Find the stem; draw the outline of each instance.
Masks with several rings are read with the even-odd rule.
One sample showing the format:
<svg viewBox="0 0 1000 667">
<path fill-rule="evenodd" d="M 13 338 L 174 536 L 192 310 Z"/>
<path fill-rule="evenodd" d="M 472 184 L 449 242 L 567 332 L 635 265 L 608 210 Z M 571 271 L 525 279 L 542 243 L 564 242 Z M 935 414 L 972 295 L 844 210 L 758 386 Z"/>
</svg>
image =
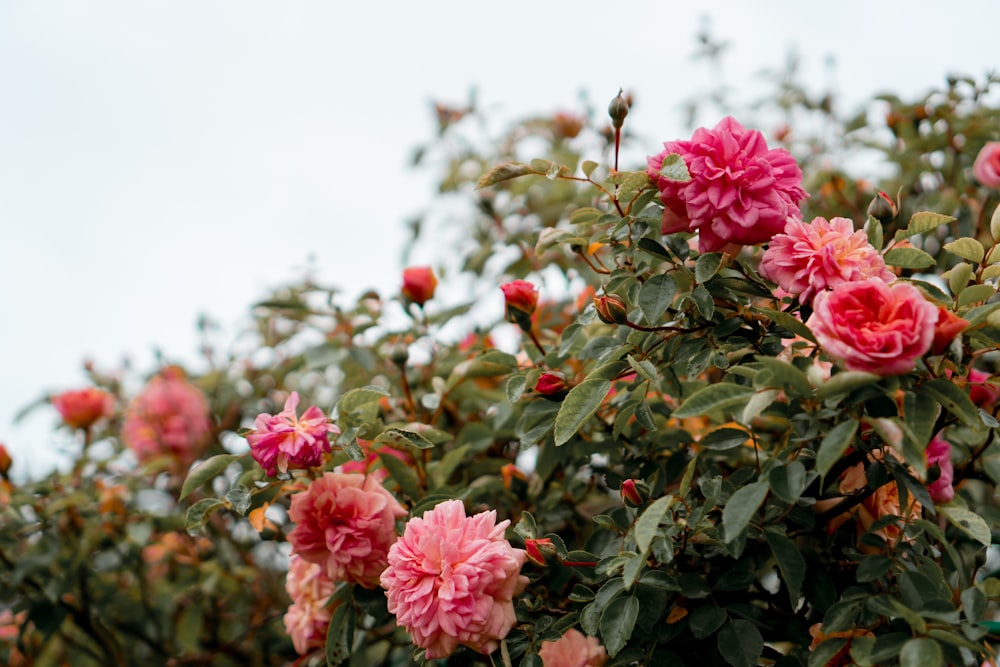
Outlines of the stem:
<svg viewBox="0 0 1000 667">
<path fill-rule="evenodd" d="M 535 346 L 543 357 L 547 354 L 545 350 L 538 339 L 533 329 L 529 329 L 528 332 L 531 339 Z"/>
<path fill-rule="evenodd" d="M 406 370 L 404 365 L 400 365 L 401 379 L 401 383 L 407 404 L 407 408 L 410 415 L 411 419 L 416 420 L 416 408 L 414 400 L 408 381 L 406 374 Z"/>
</svg>

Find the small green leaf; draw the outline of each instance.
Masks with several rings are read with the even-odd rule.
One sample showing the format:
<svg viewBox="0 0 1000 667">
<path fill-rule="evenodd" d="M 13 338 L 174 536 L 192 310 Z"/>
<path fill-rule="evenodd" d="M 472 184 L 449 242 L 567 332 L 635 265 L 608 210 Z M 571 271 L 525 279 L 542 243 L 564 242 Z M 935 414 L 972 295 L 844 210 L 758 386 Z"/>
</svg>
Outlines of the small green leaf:
<svg viewBox="0 0 1000 667">
<path fill-rule="evenodd" d="M 765 532 L 766 539 L 778 564 L 781 575 L 787 587 L 792 609 L 796 608 L 800 597 L 806 573 L 806 563 L 799 549 L 792 540 L 775 528 L 768 528 Z"/>
<path fill-rule="evenodd" d="M 983 424 L 975 405 L 964 391 L 947 379 L 939 378 L 924 383 L 917 391 L 928 395 L 968 426 L 975 428 L 982 428 Z"/>
<path fill-rule="evenodd" d="M 423 435 L 414 431 L 393 427 L 386 429 L 375 438 L 374 443 L 384 444 L 395 447 L 403 446 L 418 449 L 431 449 L 436 445 Z"/>
<path fill-rule="evenodd" d="M 589 178 L 593 173 L 599 166 L 599 163 L 591 160 L 584 160 L 581 165 L 581 169 L 585 176 Z"/>
<path fill-rule="evenodd" d="M 828 431 L 822 440 L 816 454 L 816 471 L 823 477 L 842 456 L 849 446 L 853 443 L 858 427 L 858 421 L 852 418 L 838 424 Z"/>
<path fill-rule="evenodd" d="M 680 182 L 688 182 L 692 179 L 682 156 L 678 154 L 672 153 L 664 157 L 659 173 L 662 176 L 667 179 Z"/>
<path fill-rule="evenodd" d="M 642 555 L 646 554 L 658 532 L 659 525 L 670 509 L 675 500 L 675 496 L 670 495 L 659 498 L 646 508 L 636 521 L 634 529 L 636 543 Z"/>
<path fill-rule="evenodd" d="M 881 222 L 872 216 L 868 216 L 864 228 L 869 244 L 877 250 L 881 250 L 884 244 L 883 231 L 883 227 Z"/>
<path fill-rule="evenodd" d="M 763 368 L 754 381 L 754 386 L 758 388 L 769 387 L 793 390 L 799 397 L 811 397 L 813 390 L 806 375 L 791 363 L 772 357 L 757 355 L 755 359 L 755 364 Z"/>
<path fill-rule="evenodd" d="M 967 286 L 973 273 L 973 269 L 972 265 L 966 262 L 960 262 L 949 270 L 948 275 L 948 284 L 952 294 L 957 295 Z"/>
<path fill-rule="evenodd" d="M 856 578 L 859 583 L 874 581 L 884 576 L 890 569 L 892 562 L 888 557 L 880 555 L 873 555 L 865 558 L 857 568 Z"/>
<path fill-rule="evenodd" d="M 342 602 L 334 610 L 327 629 L 325 652 L 328 667 L 335 667 L 349 658 L 353 644 L 355 620 L 355 605 Z"/>
<path fill-rule="evenodd" d="M 743 429 L 728 427 L 723 427 L 712 431 L 705 435 L 699 442 L 699 446 L 707 450 L 718 451 L 722 451 L 734 448 L 743 445 L 750 437 L 749 433 Z"/>
<path fill-rule="evenodd" d="M 527 379 L 524 374 L 517 374 L 509 377 L 505 385 L 505 391 L 507 398 L 510 403 L 514 403 L 518 402 L 526 389 Z"/>
<path fill-rule="evenodd" d="M 877 383 L 882 378 L 876 374 L 859 371 L 844 371 L 833 375 L 818 388 L 816 394 L 818 398 L 825 400 L 849 393 L 862 387 Z"/>
<path fill-rule="evenodd" d="M 584 207 L 574 210 L 570 215 L 570 223 L 575 225 L 578 224 L 587 224 L 594 223 L 604 215 L 604 212 L 598 209 L 591 207 Z"/>
<path fill-rule="evenodd" d="M 379 452 L 378 457 L 386 469 L 393 480 L 398 484 L 403 493 L 413 499 L 417 499 L 422 497 L 420 483 L 417 475 L 413 468 L 405 462 L 390 454 Z"/>
<path fill-rule="evenodd" d="M 1000 241 L 1000 205 L 997 205 L 995 208 L 991 217 L 990 228 L 991 235 L 995 242 Z"/>
<path fill-rule="evenodd" d="M 767 495 L 769 489 L 767 483 L 763 481 L 758 481 L 738 489 L 730 498 L 723 510 L 722 520 L 725 536 L 725 542 L 729 543 L 735 540 L 748 525 Z"/>
<path fill-rule="evenodd" d="M 722 256 L 721 253 L 707 253 L 698 257 L 695 268 L 695 275 L 697 283 L 701 284 L 707 281 L 716 275 L 721 265 Z"/>
<path fill-rule="evenodd" d="M 616 656 L 623 648 L 632 635 L 639 612 L 639 602 L 637 598 L 629 595 L 616 598 L 608 605 L 601 616 L 600 623 L 600 634 L 610 657 Z"/>
<path fill-rule="evenodd" d="M 954 217 L 937 213 L 924 211 L 916 213 L 911 217 L 907 228 L 896 233 L 896 240 L 931 231 L 936 229 L 943 224 L 949 224 L 957 219 Z"/>
<path fill-rule="evenodd" d="M 703 639 L 715 633 L 726 621 L 728 617 L 726 610 L 717 606 L 711 604 L 696 608 L 689 616 L 689 625 L 692 635 L 697 639 Z"/>
<path fill-rule="evenodd" d="M 224 502 L 217 498 L 206 498 L 198 501 L 187 510 L 185 520 L 185 528 L 189 535 L 195 536 L 201 531 L 211 514 L 224 506 Z"/>
<path fill-rule="evenodd" d="M 682 418 L 701 416 L 720 411 L 733 409 L 745 403 L 754 392 L 754 388 L 727 382 L 722 382 L 715 384 L 711 384 L 696 391 L 673 413 L 673 417 Z"/>
<path fill-rule="evenodd" d="M 923 250 L 911 247 L 898 247 L 891 249 L 885 253 L 884 258 L 885 263 L 890 266 L 894 266 L 906 269 L 924 269 L 935 265 L 936 263 L 933 257 Z"/>
<path fill-rule="evenodd" d="M 705 320 L 709 320 L 713 317 L 715 310 L 715 305 L 714 300 L 710 292 L 706 289 L 704 285 L 699 285 L 691 291 L 690 296 L 700 314 Z"/>
<path fill-rule="evenodd" d="M 790 504 L 796 503 L 804 490 L 806 485 L 807 477 L 805 467 L 799 460 L 794 460 L 785 465 L 772 468 L 768 477 L 771 490 L 780 499 Z"/>
<path fill-rule="evenodd" d="M 937 641 L 927 638 L 914 638 L 904 644 L 899 655 L 899 661 L 900 667 L 939 667 L 944 664 L 944 656 L 940 645 Z"/>
<path fill-rule="evenodd" d="M 985 547 L 991 546 L 991 533 L 989 525 L 981 516 L 967 509 L 951 505 L 944 505 L 937 508 L 955 527 Z"/>
<path fill-rule="evenodd" d="M 594 414 L 605 399 L 612 386 L 612 381 L 603 379 L 588 379 L 571 389 L 561 404 L 555 419 L 555 445 L 559 446 L 569 441 Z"/>
<path fill-rule="evenodd" d="M 221 473 L 232 463 L 242 457 L 238 455 L 220 454 L 212 457 L 197 465 L 189 474 L 182 487 L 179 499 L 182 500 L 187 496 L 206 482 L 214 478 Z"/>
<path fill-rule="evenodd" d="M 519 177 L 524 175 L 536 173 L 531 166 L 525 164 L 513 162 L 508 162 L 496 166 L 480 178 L 476 185 L 476 189 L 480 189 L 492 186 L 504 181 Z"/>
<path fill-rule="evenodd" d="M 802 337 L 811 342 L 816 342 L 814 335 L 803 322 L 793 315 L 785 312 L 771 309 L 759 308 L 757 312 L 767 317 L 776 324 L 789 332 Z"/>
<path fill-rule="evenodd" d="M 964 259 L 977 263 L 981 263 L 985 255 L 985 249 L 979 241 L 972 238 L 964 237 L 943 245 L 944 249 Z"/>
<path fill-rule="evenodd" d="M 668 274 L 659 274 L 646 281 L 639 290 L 637 301 L 645 319 L 651 325 L 657 324 L 661 316 L 672 304 L 678 288 L 673 277 Z"/>
<path fill-rule="evenodd" d="M 764 643 L 761 634 L 755 625 L 749 621 L 738 619 L 724 624 L 718 633 L 717 648 L 727 662 L 734 667 L 755 667 L 763 651 Z"/>
<path fill-rule="evenodd" d="M 385 391 L 375 387 L 364 387 L 350 390 L 341 397 L 336 406 L 336 413 L 339 426 L 344 429 L 354 426 L 360 426 L 367 422 L 373 421 L 378 415 L 378 401 L 389 394 Z"/>
<path fill-rule="evenodd" d="M 988 284 L 979 284 L 975 285 L 971 285 L 962 290 L 958 296 L 957 303 L 959 307 L 963 307 L 977 303 L 985 302 L 996 294 L 996 288 Z"/>
</svg>

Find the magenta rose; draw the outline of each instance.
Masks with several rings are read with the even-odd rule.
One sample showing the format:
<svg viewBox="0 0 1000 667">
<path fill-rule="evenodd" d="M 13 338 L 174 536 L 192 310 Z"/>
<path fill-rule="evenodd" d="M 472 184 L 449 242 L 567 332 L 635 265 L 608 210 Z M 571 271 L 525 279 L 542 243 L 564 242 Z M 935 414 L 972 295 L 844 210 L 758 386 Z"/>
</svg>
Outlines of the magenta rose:
<svg viewBox="0 0 1000 667">
<path fill-rule="evenodd" d="M 762 257 L 760 265 L 760 273 L 790 294 L 798 296 L 801 302 L 808 303 L 818 293 L 842 283 L 863 280 L 874 277 L 890 283 L 896 277 L 886 267 L 882 257 L 868 241 L 864 231 L 855 231 L 853 222 L 846 218 L 835 217 L 829 221 L 817 216 L 810 224 L 797 220 L 788 220 L 783 232 L 774 236 Z"/>
<path fill-rule="evenodd" d="M 300 396 L 294 390 L 288 397 L 281 412 L 274 415 L 262 412 L 255 420 L 255 430 L 246 436 L 253 456 L 269 476 L 275 476 L 278 472 L 285 473 L 290 469 L 303 469 L 320 465 L 324 454 L 332 451 L 328 435 L 341 433 L 337 427 L 329 423 L 320 408 L 311 405 L 300 417 L 296 414 Z"/>
<path fill-rule="evenodd" d="M 940 473 L 938 478 L 927 486 L 929 494 L 935 503 L 946 503 L 951 501 L 954 496 L 953 482 L 954 478 L 954 471 L 951 459 L 951 445 L 939 432 L 926 448 L 925 454 L 928 467 L 938 465 Z"/>
<path fill-rule="evenodd" d="M 801 185 L 802 173 L 791 154 L 783 149 L 769 149 L 760 131 L 746 129 L 731 117 L 725 117 L 714 129 L 699 128 L 690 141 L 665 142 L 663 151 L 647 160 L 649 177 L 659 190 L 664 207 L 662 230 L 664 234 L 686 231 L 699 232 L 699 245 L 702 252 L 720 251 L 731 245 L 753 245 L 765 243 L 783 230 L 788 219 L 799 217 L 798 203 L 807 196 Z M 669 179 L 660 173 L 664 159 L 671 154 L 680 154 L 692 179 L 684 183 Z"/>
<path fill-rule="evenodd" d="M 918 359 L 929 351 L 934 337 L 934 329 L 938 314 L 938 308 L 926 299 L 918 289 L 911 284 L 899 282 L 888 285 L 880 279 L 872 278 L 865 281 L 842 283 L 832 290 L 818 293 L 813 302 L 814 312 L 806 323 L 825 353 L 849 370 L 864 371 L 886 376 L 902 374 L 913 370 Z"/>
<path fill-rule="evenodd" d="M 983 185 L 987 187 L 1000 189 L 1000 142 L 987 142 L 981 150 L 976 159 L 973 166 L 973 173 L 976 179 Z"/>
</svg>

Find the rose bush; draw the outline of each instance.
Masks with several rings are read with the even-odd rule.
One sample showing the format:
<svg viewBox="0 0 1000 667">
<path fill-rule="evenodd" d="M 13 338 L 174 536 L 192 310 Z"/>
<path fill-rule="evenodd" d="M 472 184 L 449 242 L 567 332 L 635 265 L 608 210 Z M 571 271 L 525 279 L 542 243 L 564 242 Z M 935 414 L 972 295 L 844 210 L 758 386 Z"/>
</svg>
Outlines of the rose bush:
<svg viewBox="0 0 1000 667">
<path fill-rule="evenodd" d="M 987 102 L 990 85 L 957 81 L 916 103 L 889 99 L 881 133 L 870 131 L 870 114 L 839 120 L 826 105 L 802 104 L 839 129 L 805 141 L 790 115 L 782 146 L 731 116 L 673 141 L 638 170 L 618 169 L 619 148 L 631 149 L 629 95 L 618 95 L 602 122 L 591 111 L 530 118 L 501 137 L 467 137 L 486 124 L 474 106 L 435 108 L 440 140 L 419 154 L 445 166 L 440 192 L 468 205 L 461 256 L 404 272 L 399 294 L 364 293 L 354 302 L 309 280 L 277 289 L 255 306 L 253 331 L 231 352 L 207 351 L 201 374 L 168 365 L 153 371 L 137 393 L 117 374 L 87 369 L 90 383 L 125 411 L 99 409 L 100 418 L 65 420 L 81 453 L 71 472 L 24 483 L 0 468 L 0 659 L 12 664 L 412 665 L 733 665 L 977 665 L 994 655 L 1000 632 L 1000 581 L 991 565 L 1000 477 L 996 372 L 1000 358 L 1000 197 L 975 166 L 1000 116 Z M 854 146 L 881 151 L 892 175 L 877 184 L 831 167 L 816 155 L 848 155 Z M 467 296 L 437 294 L 435 274 L 466 274 L 476 286 Z M 445 226 L 432 215 L 418 225 L 439 246 Z"/>
</svg>

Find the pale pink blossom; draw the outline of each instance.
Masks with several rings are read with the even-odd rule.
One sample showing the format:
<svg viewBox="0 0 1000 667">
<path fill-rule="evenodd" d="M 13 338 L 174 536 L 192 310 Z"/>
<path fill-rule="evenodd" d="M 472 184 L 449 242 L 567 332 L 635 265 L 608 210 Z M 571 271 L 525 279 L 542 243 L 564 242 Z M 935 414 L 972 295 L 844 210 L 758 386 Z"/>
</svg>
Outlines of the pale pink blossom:
<svg viewBox="0 0 1000 667">
<path fill-rule="evenodd" d="M 190 464 L 200 456 L 209 442 L 212 431 L 208 403 L 200 390 L 185 379 L 183 371 L 171 366 L 152 379 L 146 387 L 131 403 L 126 410 L 122 431 L 122 437 L 126 445 L 132 449 L 140 462 L 146 462 L 159 456 L 171 456 L 181 466 Z"/>
<path fill-rule="evenodd" d="M 864 231 L 855 231 L 853 222 L 847 218 L 835 217 L 829 221 L 817 216 L 810 224 L 797 219 L 788 221 L 783 232 L 774 236 L 762 257 L 760 265 L 760 273 L 790 294 L 798 296 L 802 303 L 809 303 L 815 294 L 840 284 L 874 277 L 890 283 L 896 277 L 886 267 L 882 257 L 868 241 Z"/>
<path fill-rule="evenodd" d="M 987 142 L 982 148 L 975 161 L 973 167 L 973 173 L 976 179 L 983 185 L 990 188 L 1000 189 L 1000 142 Z"/>
<path fill-rule="evenodd" d="M 946 503 L 952 500 L 954 496 L 953 482 L 954 478 L 954 470 L 951 458 L 951 445 L 939 432 L 928 445 L 925 452 L 927 467 L 938 465 L 940 473 L 938 478 L 927 486 L 930 495 L 935 503 Z"/>
<path fill-rule="evenodd" d="M 395 520 L 406 515 L 406 511 L 375 477 L 349 473 L 327 473 L 312 482 L 306 490 L 295 494 L 291 498 L 289 517 L 297 524 L 287 537 L 294 551 L 307 561 L 321 565 L 330 579 L 358 584 L 367 588 L 376 588 L 380 575 L 387 565 L 387 555 L 390 547 L 396 540 Z"/>
<path fill-rule="evenodd" d="M 461 500 L 448 500 L 407 523 L 404 534 L 389 551 L 389 568 L 381 575 L 381 583 L 387 592 L 389 611 L 396 614 L 398 623 L 409 631 L 416 645 L 426 649 L 427 660 L 449 656 L 461 644 L 484 654 L 494 652 L 516 621 L 512 598 L 522 591 L 528 580 L 520 571 L 526 557 L 524 550 L 513 548 L 503 535 L 510 521 L 496 522 L 496 512 L 492 510 L 467 517 Z"/>
<path fill-rule="evenodd" d="M 285 473 L 290 469 L 301 469 L 321 465 L 324 454 L 331 451 L 328 433 L 339 434 L 339 429 L 329 422 L 319 407 L 311 406 L 298 418 L 296 411 L 299 401 L 299 394 L 293 391 L 288 397 L 281 412 L 274 415 L 262 413 L 255 420 L 255 430 L 246 436 L 253 456 L 269 476 L 275 476 L 278 472 Z"/>
<path fill-rule="evenodd" d="M 765 243 L 783 230 L 788 219 L 800 217 L 798 203 L 807 196 L 801 185 L 802 173 L 791 154 L 785 149 L 769 149 L 760 131 L 746 129 L 731 117 L 726 117 L 712 129 L 698 128 L 690 141 L 665 142 L 663 152 L 648 158 L 648 175 L 660 191 L 664 209 L 662 228 L 664 234 L 686 231 L 698 232 L 701 252 L 720 251 L 732 245 L 752 245 Z M 664 159 L 671 154 L 680 154 L 692 179 L 688 183 L 667 179 L 660 172 Z"/>
<path fill-rule="evenodd" d="M 608 659 L 607 651 L 597 638 L 587 636 L 572 627 L 558 641 L 544 641 L 539 652 L 544 667 L 602 667 Z"/>
<path fill-rule="evenodd" d="M 813 304 L 814 312 L 805 324 L 813 333 L 826 355 L 840 362 L 849 370 L 864 371 L 886 376 L 902 374 L 913 370 L 918 359 L 930 350 L 938 314 L 937 307 L 926 299 L 915 286 L 900 281 L 888 285 L 880 279 L 873 278 L 868 280 L 841 284 L 831 290 L 817 294 Z"/>
<path fill-rule="evenodd" d="M 284 624 L 297 652 L 302 656 L 314 649 L 324 647 L 328 627 L 332 616 L 333 606 L 327 606 L 327 600 L 334 593 L 335 583 L 326 576 L 321 566 L 307 561 L 296 554 L 292 554 L 289 561 L 289 570 L 286 580 L 286 588 L 293 602 L 284 616 Z"/>
<path fill-rule="evenodd" d="M 62 418 L 65 424 L 72 428 L 87 429 L 102 418 L 110 416 L 114 409 L 115 400 L 113 395 L 103 390 L 93 387 L 88 387 L 80 390 L 70 390 L 52 397 L 51 402 Z"/>
</svg>

